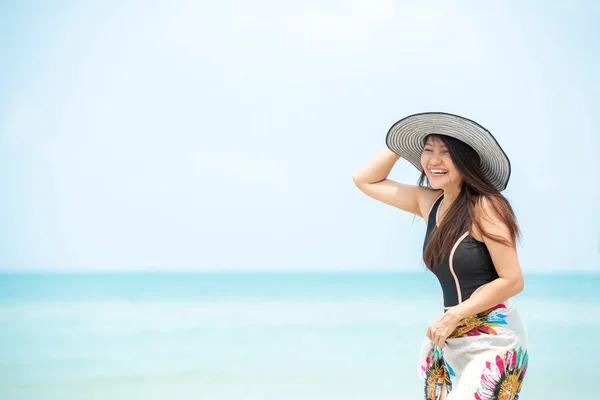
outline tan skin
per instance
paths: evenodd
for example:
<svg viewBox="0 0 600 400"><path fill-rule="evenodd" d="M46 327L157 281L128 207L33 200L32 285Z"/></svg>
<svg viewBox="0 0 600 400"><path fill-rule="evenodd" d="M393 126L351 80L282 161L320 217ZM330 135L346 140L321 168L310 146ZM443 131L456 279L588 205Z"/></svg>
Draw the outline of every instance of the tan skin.
<svg viewBox="0 0 600 400"><path fill-rule="evenodd" d="M399 157L387 149L354 175L354 182L359 189L372 198L422 217L427 224L428 213L434 202L443 191L444 196L438 215L438 223L442 220L446 212L458 195L462 182L462 176L453 163L450 156L442 142L430 138L424 147L421 158L421 164L433 189L400 183L386 178ZM485 230L491 234L502 236L510 242L510 247L482 236L474 225L470 233L474 238L486 244L499 278L479 288L470 298L448 310L428 326L426 335L435 344L443 348L446 340L462 319L486 310L519 293L523 289L524 281L515 245L512 241L508 228L498 217L489 203L483 199L476 205L475 218L479 220ZM431 169L447 170L447 174L441 176L433 175Z"/></svg>

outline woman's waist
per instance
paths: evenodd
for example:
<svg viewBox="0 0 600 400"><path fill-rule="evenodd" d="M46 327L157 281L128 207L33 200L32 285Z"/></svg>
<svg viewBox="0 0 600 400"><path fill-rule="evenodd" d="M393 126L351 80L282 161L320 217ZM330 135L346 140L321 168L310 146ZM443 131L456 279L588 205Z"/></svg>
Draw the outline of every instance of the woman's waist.
<svg viewBox="0 0 600 400"><path fill-rule="evenodd" d="M520 330L523 324L517 309L513 304L510 299L508 299L488 309L467 317L462 318L448 338L454 338L484 335L495 335L502 331L509 330Z"/></svg>
<svg viewBox="0 0 600 400"><path fill-rule="evenodd" d="M438 278L442 292L444 305L446 309L461 303L471 298L491 282L495 280L494 278L490 277L490 279L483 280L467 279L452 279L451 281L448 279L440 279Z"/></svg>

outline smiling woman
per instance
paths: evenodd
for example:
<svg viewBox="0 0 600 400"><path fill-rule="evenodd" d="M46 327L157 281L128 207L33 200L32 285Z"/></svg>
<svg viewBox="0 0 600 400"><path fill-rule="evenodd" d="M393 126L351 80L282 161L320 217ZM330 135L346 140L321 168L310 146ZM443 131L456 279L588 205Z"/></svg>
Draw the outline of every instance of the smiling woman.
<svg viewBox="0 0 600 400"><path fill-rule="evenodd" d="M475 122L459 116L443 113L423 113L407 117L394 124L386 136L387 150L369 163L353 177L357 187L372 198L423 217L427 226L423 249L423 258L426 265L438 278L443 294L444 314L428 326L421 352L419 371L425 383L425 400L492 399L517 399L528 364L527 335L523 321L509 299L523 290L523 277L516 250L519 229L510 203L501 193L510 178L510 162L490 132ZM417 185L408 185L386 179L399 157L404 157L422 172Z"/></svg>

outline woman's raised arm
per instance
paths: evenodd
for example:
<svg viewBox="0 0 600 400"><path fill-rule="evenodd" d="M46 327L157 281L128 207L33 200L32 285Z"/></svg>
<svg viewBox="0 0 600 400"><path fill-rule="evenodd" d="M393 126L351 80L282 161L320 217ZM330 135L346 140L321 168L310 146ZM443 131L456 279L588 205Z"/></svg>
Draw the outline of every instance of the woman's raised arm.
<svg viewBox="0 0 600 400"><path fill-rule="evenodd" d="M432 190L416 185L405 184L394 181L387 178L393 167L400 158L400 156L388 149L386 149L370 161L354 175L353 179L355 184L359 189L370 197L389 205L422 217L422 211L432 200L430 199Z"/></svg>

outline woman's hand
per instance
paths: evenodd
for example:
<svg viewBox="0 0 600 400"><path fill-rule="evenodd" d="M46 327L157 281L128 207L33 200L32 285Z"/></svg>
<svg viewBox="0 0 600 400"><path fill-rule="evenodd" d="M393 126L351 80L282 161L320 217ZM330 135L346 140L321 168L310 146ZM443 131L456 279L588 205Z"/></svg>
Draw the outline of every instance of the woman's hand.
<svg viewBox="0 0 600 400"><path fill-rule="evenodd" d="M436 345L442 348L445 346L445 341L452 332L453 332L462 318L458 315L454 315L456 314L446 312L446 313L436 320L429 325L427 331L426 336Z"/></svg>

